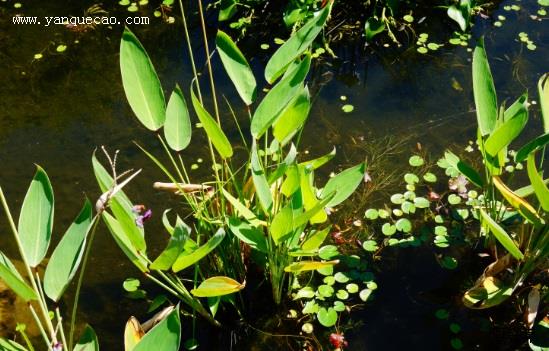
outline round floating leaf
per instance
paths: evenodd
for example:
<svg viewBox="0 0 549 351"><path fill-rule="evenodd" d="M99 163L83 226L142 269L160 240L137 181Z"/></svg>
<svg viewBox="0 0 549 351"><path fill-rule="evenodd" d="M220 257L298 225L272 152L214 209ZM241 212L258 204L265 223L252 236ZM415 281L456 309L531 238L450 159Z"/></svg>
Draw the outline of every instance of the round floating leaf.
<svg viewBox="0 0 549 351"><path fill-rule="evenodd" d="M378 210L379 218L384 219L388 218L390 214L389 213L387 210L383 209L380 209Z"/></svg>
<svg viewBox="0 0 549 351"><path fill-rule="evenodd" d="M444 248L448 247L450 245L446 236L436 236L434 242L434 243L437 247Z"/></svg>
<svg viewBox="0 0 549 351"><path fill-rule="evenodd" d="M345 290L340 289L340 290L337 291L336 296L337 298L341 300L345 300L349 297L349 293Z"/></svg>
<svg viewBox="0 0 549 351"><path fill-rule="evenodd" d="M463 347L463 343L461 339L457 338L452 338L450 342L451 345L453 349L457 350L461 350Z"/></svg>
<svg viewBox="0 0 549 351"><path fill-rule="evenodd" d="M344 303L341 301L334 301L334 305L333 307L336 312L341 312L345 311L346 308Z"/></svg>
<svg viewBox="0 0 549 351"><path fill-rule="evenodd" d="M445 309L438 309L435 313L436 318L443 320L444 319L448 319L449 315L449 312Z"/></svg>
<svg viewBox="0 0 549 351"><path fill-rule="evenodd" d="M447 235L447 228L444 226L440 226L440 225L435 227L435 234L438 235L443 236Z"/></svg>
<svg viewBox="0 0 549 351"><path fill-rule="evenodd" d="M134 278L127 278L123 283L123 287L125 291L130 292L135 292L140 286L140 282L138 279Z"/></svg>
<svg viewBox="0 0 549 351"><path fill-rule="evenodd" d="M372 220L374 220L378 218L379 214L378 210L374 209L367 209L365 213L365 218Z"/></svg>
<svg viewBox="0 0 549 351"><path fill-rule="evenodd" d="M313 333L314 329L312 324L310 323L304 323L301 328L304 333L309 334Z"/></svg>
<svg viewBox="0 0 549 351"><path fill-rule="evenodd" d="M414 21L414 17L411 15L407 15L403 16L403 18L406 22L411 23Z"/></svg>
<svg viewBox="0 0 549 351"><path fill-rule="evenodd" d="M397 230L401 231L405 233L410 233L412 228L412 224L409 219L404 218L402 218L398 220L395 225Z"/></svg>
<svg viewBox="0 0 549 351"><path fill-rule="evenodd" d="M392 212L395 216L399 217L403 215L405 213L400 209L393 209Z"/></svg>
<svg viewBox="0 0 549 351"><path fill-rule="evenodd" d="M339 252L337 247L333 245L327 245L322 247L321 247L319 251L319 256L320 258L325 260L329 260L339 255Z"/></svg>
<svg viewBox="0 0 549 351"><path fill-rule="evenodd" d="M435 223L439 223L440 224L444 223L444 220L442 216L440 215L436 215L435 218Z"/></svg>
<svg viewBox="0 0 549 351"><path fill-rule="evenodd" d="M318 294L322 297L331 297L334 293L334 289L332 286L326 285L320 285L317 290Z"/></svg>
<svg viewBox="0 0 549 351"><path fill-rule="evenodd" d="M405 201L401 206L403 212L407 214L414 213L415 213L416 209L415 205L412 203L408 201Z"/></svg>
<svg viewBox="0 0 549 351"><path fill-rule="evenodd" d="M439 49L440 45L435 43L428 43L427 45L428 49L432 50L434 51Z"/></svg>
<svg viewBox="0 0 549 351"><path fill-rule="evenodd" d="M346 289L349 293L353 294L358 292L359 290L359 289L358 285L354 283L351 283L346 285Z"/></svg>
<svg viewBox="0 0 549 351"><path fill-rule="evenodd" d="M454 258L450 256L445 256L441 261L441 265L445 268L449 269L453 269L457 268L458 264L458 261Z"/></svg>
<svg viewBox="0 0 549 351"><path fill-rule="evenodd" d="M427 182L433 183L437 181L437 179L436 175L430 172L427 173L423 175L423 179Z"/></svg>
<svg viewBox="0 0 549 351"><path fill-rule="evenodd" d="M461 197L455 194L450 194L448 197L448 202L453 205L457 205L457 204L461 203Z"/></svg>
<svg viewBox="0 0 549 351"><path fill-rule="evenodd" d="M416 195L414 191L406 191L404 194L404 196L406 200L410 200L413 201L416 197Z"/></svg>
<svg viewBox="0 0 549 351"><path fill-rule="evenodd" d="M451 323L449 327L450 331L455 334L459 333L461 330L461 326L459 324L455 323Z"/></svg>
<svg viewBox="0 0 549 351"><path fill-rule="evenodd" d="M405 201L404 196L403 194L397 193L398 194L393 194L390 199L392 203L397 204L401 204Z"/></svg>
<svg viewBox="0 0 549 351"><path fill-rule="evenodd" d="M343 105L341 109L342 109L343 112L348 113L352 112L354 110L354 106L350 104L347 104Z"/></svg>
<svg viewBox="0 0 549 351"><path fill-rule="evenodd" d="M339 283L345 283L349 282L350 279L345 273L341 272L337 272L334 276L335 280Z"/></svg>
<svg viewBox="0 0 549 351"><path fill-rule="evenodd" d="M324 283L331 286L332 285L335 283L335 277L330 275L331 276L326 276L323 280Z"/></svg>
<svg viewBox="0 0 549 351"><path fill-rule="evenodd" d="M396 230L396 226L389 223L385 223L382 227L382 233L387 236L391 236L391 235L395 234Z"/></svg>
<svg viewBox="0 0 549 351"><path fill-rule="evenodd" d="M395 238L390 238L387 243L389 247L390 246L394 246L399 244L399 240Z"/></svg>
<svg viewBox="0 0 549 351"><path fill-rule="evenodd" d="M409 164L414 167L418 167L423 165L424 163L424 162L423 158L417 155L416 155L409 157Z"/></svg>
<svg viewBox="0 0 549 351"><path fill-rule="evenodd" d="M458 208L457 213L461 218L463 220L467 219L469 217L469 213L468 209L459 209Z"/></svg>
<svg viewBox="0 0 549 351"><path fill-rule="evenodd" d="M374 290L376 290L378 288L377 283L374 282L374 281L370 281L366 283L367 288L373 291Z"/></svg>
<svg viewBox="0 0 549 351"><path fill-rule="evenodd" d="M426 208L430 207L430 201L423 197L417 197L413 200L415 207L420 208Z"/></svg>
<svg viewBox="0 0 549 351"><path fill-rule="evenodd" d="M337 312L333 309L335 308L320 308L320 309L317 313L317 318L320 324L326 327L331 327L335 325L337 321Z"/></svg>
<svg viewBox="0 0 549 351"><path fill-rule="evenodd" d="M359 298L364 302L366 302L372 293L372 290L368 289L362 289L359 294Z"/></svg>
<svg viewBox="0 0 549 351"><path fill-rule="evenodd" d="M377 251L379 247L378 246L376 241L372 240L368 240L363 243L363 249L369 252L373 252Z"/></svg>
<svg viewBox="0 0 549 351"><path fill-rule="evenodd" d="M419 180L418 176L412 173L407 173L404 175L404 179L407 184L415 184L419 182Z"/></svg>

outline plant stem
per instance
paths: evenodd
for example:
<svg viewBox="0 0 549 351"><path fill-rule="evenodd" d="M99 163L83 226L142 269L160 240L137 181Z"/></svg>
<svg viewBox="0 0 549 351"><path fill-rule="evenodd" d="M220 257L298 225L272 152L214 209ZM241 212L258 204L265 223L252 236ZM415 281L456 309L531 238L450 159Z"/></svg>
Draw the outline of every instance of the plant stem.
<svg viewBox="0 0 549 351"><path fill-rule="evenodd" d="M52 350L52 342L48 339L47 335L39 318L35 311L33 306L32 306L30 302L28 305L32 315L37 325L44 340L48 346L48 350Z"/></svg>
<svg viewBox="0 0 549 351"><path fill-rule="evenodd" d="M185 13L183 5L182 0L179 0L179 4L182 18L185 35L186 40L189 53L190 60L193 73L197 86L199 100L203 105L203 100L202 98L200 86L195 62L194 60L192 46L187 24L186 19Z"/></svg>
<svg viewBox="0 0 549 351"><path fill-rule="evenodd" d="M59 325L59 327L61 338L63 345L63 350L68 351L68 346L64 331L63 324L63 320L62 318L58 307L55 308L55 312Z"/></svg>

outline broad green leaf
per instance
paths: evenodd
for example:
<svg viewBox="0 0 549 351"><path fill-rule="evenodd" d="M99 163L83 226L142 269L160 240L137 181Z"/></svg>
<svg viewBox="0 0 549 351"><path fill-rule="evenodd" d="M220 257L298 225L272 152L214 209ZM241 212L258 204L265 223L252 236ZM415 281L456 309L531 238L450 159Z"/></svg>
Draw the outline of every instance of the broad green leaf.
<svg viewBox="0 0 549 351"><path fill-rule="evenodd" d="M543 123L544 129L544 133L549 133L549 73L545 73L540 79L538 83L539 98L542 114Z"/></svg>
<svg viewBox="0 0 549 351"><path fill-rule="evenodd" d="M541 149L546 146L549 142L549 133L547 133L542 135L535 138L519 149L515 155L515 162L520 162L524 161L528 157L530 153L535 152Z"/></svg>
<svg viewBox="0 0 549 351"><path fill-rule="evenodd" d="M281 146L286 145L301 128L307 119L311 106L309 91L306 86L301 93L295 96L281 113L280 117L275 121L273 128L273 135L279 142Z"/></svg>
<svg viewBox="0 0 549 351"><path fill-rule="evenodd" d="M27 302L31 300L37 300L37 296L35 292L24 280L10 260L0 251L0 279L12 290L20 297Z"/></svg>
<svg viewBox="0 0 549 351"><path fill-rule="evenodd" d="M271 57L265 68L265 79L271 84L279 77L283 74L287 67L310 46L322 29L331 11L331 2L329 4L312 18L288 39Z"/></svg>
<svg viewBox="0 0 549 351"><path fill-rule="evenodd" d="M302 166L298 166L301 193L305 210L309 210L315 207L319 202L315 194L315 190L313 186L313 171L307 168ZM320 211L313 216L312 216L310 220L311 224L324 223L328 218L326 212Z"/></svg>
<svg viewBox="0 0 549 351"><path fill-rule="evenodd" d="M299 189L300 185L300 179L298 167L299 166L293 165L286 170L286 177L281 187L281 191L286 197L290 197L293 194Z"/></svg>
<svg viewBox="0 0 549 351"><path fill-rule="evenodd" d="M384 22L379 20L377 16L372 16L374 17L369 17L366 22L364 28L365 33L366 41L370 42L375 36L381 33L385 30L385 24Z"/></svg>
<svg viewBox="0 0 549 351"><path fill-rule="evenodd" d="M249 222L253 226L258 227L267 224L263 221L259 220L255 214L248 208L224 189L221 190L224 196L239 214Z"/></svg>
<svg viewBox="0 0 549 351"><path fill-rule="evenodd" d="M269 184L272 184L281 177L285 174L289 167L295 165L295 161L297 156L297 150L294 144L291 144L290 150L288 152L282 163L279 164L275 171L269 174Z"/></svg>
<svg viewBox="0 0 549 351"><path fill-rule="evenodd" d="M538 226L541 222L541 219L532 205L525 200L520 197L504 184L499 177L493 177L493 182L496 187L504 197L523 217Z"/></svg>
<svg viewBox="0 0 549 351"><path fill-rule="evenodd" d="M312 232L309 236L303 243L301 246L301 249L306 251L311 250L317 250L322 244L329 233L331 229L331 225L321 230L317 230Z"/></svg>
<svg viewBox="0 0 549 351"><path fill-rule="evenodd" d="M337 312L331 307L327 308L321 307L323 308L320 308L316 315L318 320L320 324L326 327L330 327L334 326L337 322Z"/></svg>
<svg viewBox="0 0 549 351"><path fill-rule="evenodd" d="M46 255L50 243L53 226L54 206L54 197L53 190L48 177L45 171L40 166L36 166L37 170L24 199L21 209L18 225L18 232L24 254L28 262L31 267L37 267Z"/></svg>
<svg viewBox="0 0 549 351"><path fill-rule="evenodd" d="M237 1L235 0L221 0L220 3L220 9L218 19L221 22L226 21L232 18L237 11Z"/></svg>
<svg viewBox="0 0 549 351"><path fill-rule="evenodd" d="M293 222L294 220L294 214L291 205L289 205L282 208L274 217L269 227L269 232L275 244L278 245L282 241L286 239L292 233L294 226Z"/></svg>
<svg viewBox="0 0 549 351"><path fill-rule="evenodd" d="M258 155L256 142L254 141L252 146L251 159L251 168L252 178L256 194L263 209L265 213L269 214L273 204L273 200L268 181L263 167L260 159Z"/></svg>
<svg viewBox="0 0 549 351"><path fill-rule="evenodd" d="M527 161L527 170L528 176L533 187L537 198L541 206L544 210L549 212L549 190L543 179L539 173L536 166L535 153L531 153Z"/></svg>
<svg viewBox="0 0 549 351"><path fill-rule="evenodd" d="M137 268L143 272L148 272L148 264L146 260L140 255L134 247L123 228L119 221L107 212L103 212L102 216L109 230L117 244L130 260Z"/></svg>
<svg viewBox="0 0 549 351"><path fill-rule="evenodd" d="M126 27L122 36L120 47L120 66L123 86L128 101L133 111L141 123L149 130L155 131L162 127L164 123L166 114L165 99L160 82L152 63L146 51L135 35Z"/></svg>
<svg viewBox="0 0 549 351"><path fill-rule="evenodd" d="M484 136L491 134L495 127L498 113L497 106L497 100L495 88L486 53L484 46L484 39L481 37L474 51L473 60L473 87L477 118L478 125L481 135Z"/></svg>
<svg viewBox="0 0 549 351"><path fill-rule="evenodd" d="M217 276L209 278L204 281L195 289L191 290L192 294L197 297L213 297L222 296L234 293L239 291L243 289L246 285L238 282L231 278L223 276Z"/></svg>
<svg viewBox="0 0 549 351"><path fill-rule="evenodd" d="M234 217L230 217L228 221L228 226L231 232L236 236L243 242L249 245L253 248L261 252L266 253L268 252L267 242L264 234L261 230L257 228L252 226L246 222L242 221L238 218Z"/></svg>
<svg viewBox="0 0 549 351"><path fill-rule="evenodd" d="M55 249L48 263L44 276L44 291L46 295L54 301L58 302L76 273L79 267L86 243L87 236L92 224L92 210L91 203L86 199L83 207L78 215L68 229Z"/></svg>
<svg viewBox="0 0 549 351"><path fill-rule="evenodd" d="M153 350L158 351L178 351L180 346L181 334L181 328L179 306L178 306L159 323L148 332L144 336L141 340L132 351L149 351Z"/></svg>
<svg viewBox="0 0 549 351"><path fill-rule="evenodd" d="M333 207L339 204L348 198L358 187L364 178L366 163L362 163L358 165L347 169L329 179L321 193L322 200L332 193L335 194L326 206L329 207Z"/></svg>
<svg viewBox="0 0 549 351"><path fill-rule="evenodd" d="M525 105L520 103L520 107L515 111L514 115L505 118L505 121L492 132L485 142L484 147L486 152L493 157L496 157L501 150L506 147L520 134L527 122L528 118L528 113ZM525 97L524 98L524 102L526 102Z"/></svg>
<svg viewBox="0 0 549 351"><path fill-rule="evenodd" d="M6 339L0 337L0 350L5 351L27 351L27 349L21 345L14 341Z"/></svg>
<svg viewBox="0 0 549 351"><path fill-rule="evenodd" d="M335 265L339 263L339 260L334 260L330 261L323 261L325 262L317 261L305 261L295 262L288 266L284 268L284 272L295 273L299 273L299 272L315 270Z"/></svg>
<svg viewBox="0 0 549 351"><path fill-rule="evenodd" d="M513 191L518 196L523 198L527 197L535 193L533 186L530 183L530 185L522 187ZM549 184L549 178L547 178L543 180L544 185L545 184Z"/></svg>
<svg viewBox="0 0 549 351"><path fill-rule="evenodd" d="M318 169L319 168L328 162L335 157L336 153L336 148L334 147L331 152L318 158L300 163L300 165L305 167L309 167L314 170Z"/></svg>
<svg viewBox="0 0 549 351"><path fill-rule="evenodd" d="M80 339L74 348L74 351L99 351L99 344L97 336L95 332L91 326L87 325Z"/></svg>
<svg viewBox="0 0 549 351"><path fill-rule="evenodd" d="M137 226L135 222L135 215L132 210L133 204L123 191L118 191L115 195L110 198L109 202L110 208L114 216L122 228L124 234L137 251L144 253L146 252L146 244L144 236L144 229ZM102 192L108 192L113 186L114 182L112 178L102 165L99 163L94 154L92 158L92 163L95 175Z"/></svg>
<svg viewBox="0 0 549 351"><path fill-rule="evenodd" d="M466 31L467 27L467 22L463 15L461 10L456 6L452 5L448 7L447 13L448 17L449 17L457 23L462 31Z"/></svg>
<svg viewBox="0 0 549 351"><path fill-rule="evenodd" d="M143 337L145 333L144 332L142 326L136 318L132 316L126 323L124 333L124 351L132 351L139 342Z"/></svg>
<svg viewBox="0 0 549 351"><path fill-rule="evenodd" d="M482 209L480 211L483 222L485 222L493 235L512 256L519 260L523 260L524 256L513 240L505 230L496 222Z"/></svg>
<svg viewBox="0 0 549 351"><path fill-rule="evenodd" d="M256 81L252 71L245 57L236 45L228 35L219 29L216 38L216 46L222 62L225 69L240 96L246 105L251 105L255 99L256 95Z"/></svg>
<svg viewBox="0 0 549 351"><path fill-rule="evenodd" d="M175 262L179 255L185 250L185 246L186 242L190 235L190 228L186 224L181 221L178 222L174 228L173 234L171 236L167 246L164 250L153 262L150 267L150 269L155 270L163 270L161 271L169 270Z"/></svg>
<svg viewBox="0 0 549 351"><path fill-rule="evenodd" d="M190 253L186 252L181 253L177 258L173 265L172 264L172 269L174 272L178 272L198 262L216 248L222 241L225 236L225 232L223 228L219 228L217 231L206 243Z"/></svg>
<svg viewBox="0 0 549 351"><path fill-rule="evenodd" d="M308 54L301 62L292 66L284 77L268 92L259 105L253 115L251 123L251 132L254 138L260 138L276 120L280 117L281 113L289 102L299 94L303 89L303 82L306 77L310 67L311 59Z"/></svg>
<svg viewBox="0 0 549 351"><path fill-rule="evenodd" d="M166 111L166 118L164 126L164 135L169 146L175 151L180 151L186 148L189 144L191 140L192 130L189 112L182 92L179 86L177 84L170 97Z"/></svg>
<svg viewBox="0 0 549 351"><path fill-rule="evenodd" d="M504 284L504 283L492 276L488 276L464 294L463 298L463 302L466 307L474 309L483 309L495 306L501 303L511 296L513 292L513 288Z"/></svg>
<svg viewBox="0 0 549 351"><path fill-rule="evenodd" d="M212 143L220 155L223 159L230 158L233 154L233 150L231 145L225 134L217 123L205 109L195 95L191 87L191 95L192 103L194 107L196 113L209 139Z"/></svg>

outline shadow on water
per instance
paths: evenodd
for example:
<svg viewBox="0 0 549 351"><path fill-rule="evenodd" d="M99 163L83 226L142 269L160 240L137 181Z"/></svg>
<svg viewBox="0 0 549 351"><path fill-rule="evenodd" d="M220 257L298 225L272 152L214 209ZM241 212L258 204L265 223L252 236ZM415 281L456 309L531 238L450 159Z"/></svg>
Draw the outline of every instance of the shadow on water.
<svg viewBox="0 0 549 351"><path fill-rule="evenodd" d="M15 26L10 21L15 12L39 16L80 15L94 3L21 1L23 8L15 11L12 0L0 3L0 117L0 179L13 209L19 207L34 170L33 163L41 164L49 173L56 195L55 242L70 222L85 196L95 199L98 195L89 158L98 145L121 150L121 168L144 168L143 173L127 191L136 203L144 203L155 211L155 219L146 230L152 257L161 250L166 240L159 219L160 209L178 205L169 195L155 193L151 187L152 180L162 179L161 175L130 141L137 140L151 150L159 150L155 137L138 125L125 99L119 75L118 49L121 26L110 28L101 26L86 33L71 32L62 26ZM353 146L388 137L410 140L405 144L411 151L419 141L435 158L446 148L455 144L461 147L476 134L470 73L470 54L466 48L446 44L436 52L421 56L414 49L364 48L362 44L340 42L333 47L338 57L315 67L312 74L315 102L302 143L312 155L323 154L335 146L338 151L336 165L364 159L363 148ZM430 248L388 251L375 264L379 288L374 301L352 316L358 324L346 332L353 350L447 350L452 335L448 328L451 319L463 325L462 337L468 350L514 350L524 347L524 332L518 338L487 326L487 314L459 308L459 297L470 274L481 269L465 260L456 272L440 269ZM537 79L547 68L549 53L549 29L546 21L534 21L528 16L538 8L533 0L523 1L519 12L504 11L503 7L516 1L508 0L500 3L489 19L477 19L474 36L486 33L488 51L500 100L513 99L527 89L535 96ZM83 291L81 316L97 330L103 349L121 350L124 324L131 314L146 319L146 303L125 298L121 283L126 277L139 275L124 256L103 228L95 241ZM134 27L156 66L165 90L169 91L178 81L182 87L188 86L191 74L181 28L151 17L151 25ZM233 322L234 329L241 332L237 335L229 330L215 331L206 326L198 329L209 350L248 349L289 349L294 347L290 337L273 337ZM267 300L254 298L269 295L268 288L260 286L257 291L247 292L254 302L250 305L251 325L275 334L296 332L295 322L282 318ZM258 41L242 43L258 78L266 57ZM451 33L445 20L419 26L418 30L427 32L438 42L445 41ZM240 107L234 90L215 58L214 72L219 91L230 92L226 97ZM207 158L207 149L199 142L184 155L190 159ZM526 31L539 48L530 52L517 40L520 31ZM533 107L534 127L525 134L534 135L540 127L538 109ZM450 320L437 320L434 312L442 307L450 311ZM128 15L117 5L104 5L105 9L119 17ZM1 249L13 254L16 250L11 240L1 239ZM507 18L502 28L493 27L494 17L504 14ZM353 104L354 111L346 114L340 109L344 103ZM199 53L198 62L204 62L202 48L196 38L195 45ZM7 239L7 224L1 220L2 237ZM200 177L208 172L204 164L194 175ZM64 53L55 52L58 44L68 45ZM237 130L229 125L227 133L237 138ZM398 170L402 162L397 159L392 167ZM33 59L35 53L43 53L43 59ZM147 286L152 296L159 291ZM236 109L237 114L244 116L244 109ZM195 27L193 38L200 37ZM197 140L204 137L195 132Z"/></svg>

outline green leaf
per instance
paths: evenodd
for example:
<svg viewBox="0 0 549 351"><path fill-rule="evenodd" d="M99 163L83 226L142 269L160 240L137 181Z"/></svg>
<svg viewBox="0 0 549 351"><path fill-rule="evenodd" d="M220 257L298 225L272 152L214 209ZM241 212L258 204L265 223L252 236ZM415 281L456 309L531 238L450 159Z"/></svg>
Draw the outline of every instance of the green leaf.
<svg viewBox="0 0 549 351"><path fill-rule="evenodd" d="M331 327L335 325L337 321L337 312L331 307L327 309L323 307L318 311L316 315L318 320L320 324L326 327Z"/></svg>
<svg viewBox="0 0 549 351"><path fill-rule="evenodd" d="M226 21L232 18L237 11L237 1L235 0L221 0L220 5L220 9L218 19L221 22Z"/></svg>
<svg viewBox="0 0 549 351"><path fill-rule="evenodd" d="M196 97L193 90L191 88L191 99L196 113L209 139L213 144L215 148L220 155L223 159L230 158L233 154L233 150L231 145L229 141L224 133L218 124L204 108L200 102Z"/></svg>
<svg viewBox="0 0 549 351"><path fill-rule="evenodd" d="M487 153L493 157L496 157L499 152L510 144L521 132L527 123L528 117L528 113L525 105L526 101L526 95L520 98L523 102L518 109L514 111L515 113L511 116L505 116L505 121L493 131L487 139L484 145L484 148Z"/></svg>
<svg viewBox="0 0 549 351"><path fill-rule="evenodd" d="M252 178L256 194L263 209L265 213L269 214L273 204L273 200L269 184L259 157L258 154L255 139L252 146L251 157L251 162L250 160L251 168Z"/></svg>
<svg viewBox="0 0 549 351"><path fill-rule="evenodd" d="M414 167L419 167L423 165L424 165L424 159L420 156L418 155L414 155L409 158L409 164Z"/></svg>
<svg viewBox="0 0 549 351"><path fill-rule="evenodd" d="M37 300L37 296L35 292L24 280L10 260L0 251L0 279L4 281L4 283L20 297L27 302L31 300Z"/></svg>
<svg viewBox="0 0 549 351"><path fill-rule="evenodd" d="M6 339L0 337L0 350L5 351L27 351L27 349L21 345L14 341Z"/></svg>
<svg viewBox="0 0 549 351"><path fill-rule="evenodd" d="M144 336L135 347L132 351L149 351L153 350L158 351L178 351L180 346L181 336L181 328L179 306L178 306L159 323L148 332Z"/></svg>
<svg viewBox="0 0 549 351"><path fill-rule="evenodd" d="M148 272L148 267L147 269L148 264L146 260L138 253L134 246L129 239L126 232L124 230L119 221L107 212L103 212L102 216L109 230L117 244L130 260L137 268L143 272Z"/></svg>
<svg viewBox="0 0 549 351"><path fill-rule="evenodd" d="M190 253L186 252L181 253L177 258L175 262L172 267L173 272L178 272L198 262L216 248L222 241L225 236L225 232L223 228L219 228L215 234L203 245L198 248L194 251Z"/></svg>
<svg viewBox="0 0 549 351"><path fill-rule="evenodd" d="M311 250L317 250L322 244L325 240L331 229L331 225L321 230L317 230L313 231L312 232L309 236L303 243L301 246L301 249L306 251Z"/></svg>
<svg viewBox="0 0 549 351"><path fill-rule="evenodd" d="M289 65L309 47L322 29L331 11L331 2L297 31L272 55L265 68L265 79L271 84L279 77L282 75Z"/></svg>
<svg viewBox="0 0 549 351"><path fill-rule="evenodd" d="M141 123L149 130L155 131L163 126L166 114L165 99L160 82L152 63L146 51L135 35L126 27L122 36L120 47L120 66L123 86L128 101L133 111Z"/></svg>
<svg viewBox="0 0 549 351"><path fill-rule="evenodd" d="M192 130L189 112L182 92L179 86L177 84L170 97L166 111L166 118L164 126L164 135L169 146L175 151L180 151L186 148L189 144L191 140Z"/></svg>
<svg viewBox="0 0 549 351"><path fill-rule="evenodd" d="M481 216L483 220L488 226L493 235L512 256L519 260L523 260L524 256L515 243L506 231L496 222L482 209L480 209Z"/></svg>
<svg viewBox="0 0 549 351"><path fill-rule="evenodd" d="M524 161L528 157L530 153L535 152L541 149L546 146L549 142L549 133L547 133L542 135L535 138L519 149L515 155L515 161L516 163Z"/></svg>
<svg viewBox="0 0 549 351"><path fill-rule="evenodd" d="M402 218L398 220L397 221L395 224L396 229L405 233L410 233L412 229L412 224L409 220L405 218Z"/></svg>
<svg viewBox="0 0 549 351"><path fill-rule="evenodd" d="M257 228L252 226L246 222L242 221L238 218L234 217L230 217L228 221L228 226L231 232L236 236L243 242L248 244L253 248L261 252L266 253L268 252L268 250L266 238L263 232Z"/></svg>
<svg viewBox="0 0 549 351"><path fill-rule="evenodd" d="M503 196L524 218L528 220L536 226L540 225L542 220L541 219L534 207L525 200L520 197L504 184L499 177L493 177L493 183Z"/></svg>
<svg viewBox="0 0 549 351"><path fill-rule="evenodd" d="M345 170L333 177L327 182L323 190L322 190L320 198L323 199L333 193L335 194L331 200L327 205L327 207L333 207L339 204L348 198L359 186L364 178L366 163L362 163L358 165Z"/></svg>
<svg viewBox="0 0 549 351"><path fill-rule="evenodd" d="M543 123L544 129L544 133L549 133L549 73L545 73L540 79L538 83L539 98L542 114Z"/></svg>
<svg viewBox="0 0 549 351"><path fill-rule="evenodd" d="M74 348L74 351L99 351L99 344L97 336L95 332L91 326L87 325L80 339Z"/></svg>
<svg viewBox="0 0 549 351"><path fill-rule="evenodd" d="M271 236L276 246L282 241L286 239L293 230L294 226L294 214L291 205L282 208L274 217L270 225L269 230Z"/></svg>
<svg viewBox="0 0 549 351"><path fill-rule="evenodd" d="M482 188L483 184L482 177L470 166L466 163L460 160L458 156L447 150L445 153L444 159L449 165L457 170L462 174L470 181L477 186Z"/></svg>
<svg viewBox="0 0 549 351"><path fill-rule="evenodd" d="M308 116L311 106L309 91L307 87L305 87L302 92L294 97L288 104L274 124L273 129L273 134L280 144L282 146L286 145L304 124Z"/></svg>
<svg viewBox="0 0 549 351"><path fill-rule="evenodd" d="M191 290L192 294L197 297L213 297L222 296L234 293L239 291L243 289L245 285L238 282L231 278L222 276L217 276L209 278L204 281L195 289Z"/></svg>
<svg viewBox="0 0 549 351"><path fill-rule="evenodd" d="M305 271L310 271L333 266L339 263L339 260L335 260L331 261L322 261L324 262L316 261L305 261L295 262L288 266L284 268L285 272L293 273L297 273Z"/></svg>
<svg viewBox="0 0 549 351"><path fill-rule="evenodd" d="M457 23L462 31L465 32L467 28L467 22L462 13L460 9L459 9L454 5L449 6L447 12L448 17L449 17Z"/></svg>
<svg viewBox="0 0 549 351"><path fill-rule="evenodd" d="M258 219L256 215L248 208L224 189L221 190L224 196L230 203L239 214L243 217L253 226L258 227L265 224L265 222Z"/></svg>
<svg viewBox="0 0 549 351"><path fill-rule="evenodd" d="M481 37L475 49L473 59L473 83L474 97L476 108L478 126L481 134L483 136L491 134L495 127L498 113L497 108L497 100L495 88L486 53L484 46L484 39Z"/></svg>
<svg viewBox="0 0 549 351"><path fill-rule="evenodd" d="M164 250L153 262L150 267L150 269L155 270L160 270L162 271L169 270L175 262L178 257L185 249L185 244L188 239L190 235L191 228L182 221L178 219L178 221L170 238L167 246Z"/></svg>
<svg viewBox="0 0 549 351"><path fill-rule="evenodd" d="M377 16L372 16L374 17L369 17L366 22L364 28L365 33L366 41L370 42L375 36L381 33L385 30L385 24L384 22L379 20Z"/></svg>
<svg viewBox="0 0 549 351"><path fill-rule="evenodd" d="M328 162L335 157L336 153L336 148L334 147L329 153L322 156L318 158L300 163L299 165L302 166L315 170L319 168Z"/></svg>
<svg viewBox="0 0 549 351"><path fill-rule="evenodd" d="M54 206L54 197L53 190L48 177L45 171L40 166L36 166L37 170L24 199L21 209L18 225L18 232L24 254L28 262L31 267L37 267L46 255L50 243L53 226Z"/></svg>
<svg viewBox="0 0 549 351"><path fill-rule="evenodd" d="M252 118L251 125L251 134L257 139L261 137L276 120L280 117L282 112L288 103L303 91L303 82L306 77L310 67L311 59L308 54L303 60L298 63L292 65L285 76L271 89L263 99L255 111Z"/></svg>
<svg viewBox="0 0 549 351"><path fill-rule="evenodd" d="M305 210L309 210L315 207L319 202L316 196L316 192L313 186L313 170L307 168L300 165L298 167L300 183L301 194ZM311 224L324 223L328 218L326 212L322 211L318 211L310 220Z"/></svg>
<svg viewBox="0 0 549 351"><path fill-rule="evenodd" d="M537 198L541 206L544 210L549 212L549 190L543 179L539 173L536 166L535 153L531 153L527 161L527 170L528 176L533 187Z"/></svg>
<svg viewBox="0 0 549 351"><path fill-rule="evenodd" d="M46 295L54 301L58 302L79 268L86 243L86 239L92 223L92 208L90 202L86 199L83 207L79 214L70 226L55 249L48 263L44 276L44 291Z"/></svg>
<svg viewBox="0 0 549 351"><path fill-rule="evenodd" d="M245 57L236 45L228 35L219 29L216 38L216 46L222 62L225 69L240 96L246 105L251 105L255 99L256 95L256 81L252 71Z"/></svg>

